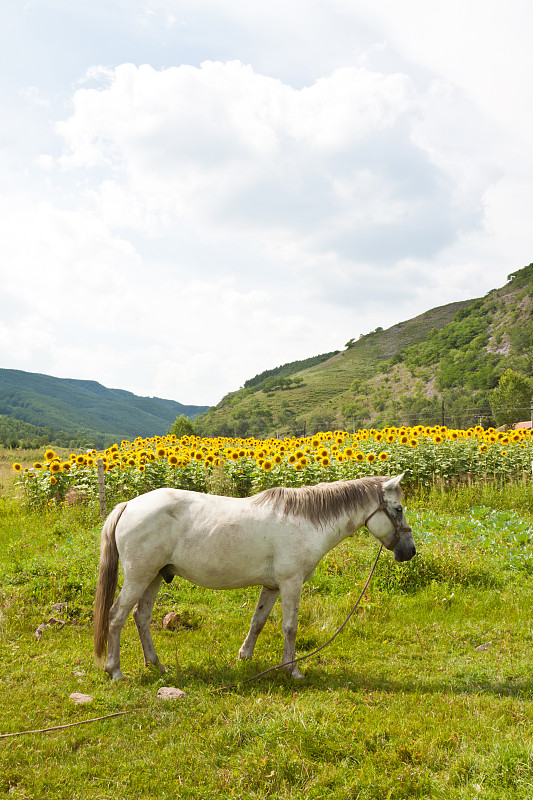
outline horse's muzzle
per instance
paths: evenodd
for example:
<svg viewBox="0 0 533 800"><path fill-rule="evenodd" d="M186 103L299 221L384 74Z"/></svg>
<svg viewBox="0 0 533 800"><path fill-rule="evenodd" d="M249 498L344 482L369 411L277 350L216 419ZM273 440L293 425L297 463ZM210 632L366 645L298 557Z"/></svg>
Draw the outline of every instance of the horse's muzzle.
<svg viewBox="0 0 533 800"><path fill-rule="evenodd" d="M416 546L412 540L407 542L403 541L399 541L393 551L394 559L398 562L402 562L407 561L413 558L416 553Z"/></svg>

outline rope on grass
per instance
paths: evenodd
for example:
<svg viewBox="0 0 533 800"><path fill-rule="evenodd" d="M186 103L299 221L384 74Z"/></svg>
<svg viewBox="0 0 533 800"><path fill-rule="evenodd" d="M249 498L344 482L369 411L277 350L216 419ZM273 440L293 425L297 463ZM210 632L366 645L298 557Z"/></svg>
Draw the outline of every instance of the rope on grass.
<svg viewBox="0 0 533 800"><path fill-rule="evenodd" d="M11 738L31 734L39 734L61 730L100 721L133 713L140 709L131 709L124 711L116 712L102 716L88 719L72 723L39 729L22 731L4 734L0 734L0 739Z"/></svg>

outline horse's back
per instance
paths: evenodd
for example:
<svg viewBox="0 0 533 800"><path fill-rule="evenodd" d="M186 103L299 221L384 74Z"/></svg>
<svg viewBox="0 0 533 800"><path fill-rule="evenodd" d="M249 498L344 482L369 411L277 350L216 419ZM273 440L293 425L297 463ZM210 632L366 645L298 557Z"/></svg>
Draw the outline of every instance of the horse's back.
<svg viewBox="0 0 533 800"><path fill-rule="evenodd" d="M176 489L168 487L156 489L152 491L141 495L128 502L123 524L136 525L143 524L149 521L156 521L159 525L166 517L175 523L186 522L201 525L202 519L209 523L210 519L228 518L237 519L248 514L251 507L250 498L237 498L215 495L211 495L184 489Z"/></svg>

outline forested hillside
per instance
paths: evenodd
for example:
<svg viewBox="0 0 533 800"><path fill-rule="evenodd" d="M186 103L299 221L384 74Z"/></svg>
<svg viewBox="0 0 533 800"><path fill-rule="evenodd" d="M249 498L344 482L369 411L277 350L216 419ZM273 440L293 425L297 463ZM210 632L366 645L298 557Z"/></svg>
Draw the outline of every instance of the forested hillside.
<svg viewBox="0 0 533 800"><path fill-rule="evenodd" d="M204 435L262 436L309 433L319 429L378 427L389 425L442 423L458 426L493 423L490 401L493 390L504 372L510 368L528 379L533 375L533 263L510 275L505 286L491 291L485 297L454 303L431 310L411 320L399 323L386 330L379 328L355 341L351 340L345 350L315 365L291 374L291 382L248 382L243 389L228 395L196 421L196 429ZM524 418L529 418L529 409L524 408Z"/></svg>
<svg viewBox="0 0 533 800"><path fill-rule="evenodd" d="M8 441L44 439L52 441L100 446L124 438L132 438L166 433L178 416L183 414L193 420L206 406L187 406L175 401L152 397L140 397L124 390L110 389L94 381L64 379L16 370L0 369L0 437L6 445ZM16 421L28 424L30 428L21 428Z"/></svg>

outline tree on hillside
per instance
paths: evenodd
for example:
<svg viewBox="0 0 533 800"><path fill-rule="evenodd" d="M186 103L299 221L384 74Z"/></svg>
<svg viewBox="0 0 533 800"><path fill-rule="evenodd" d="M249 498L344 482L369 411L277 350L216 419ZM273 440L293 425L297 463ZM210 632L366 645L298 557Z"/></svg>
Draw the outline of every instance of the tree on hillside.
<svg viewBox="0 0 533 800"><path fill-rule="evenodd" d="M174 435L178 438L180 438L186 435L194 435L195 431L194 425L192 421L182 413L175 421L169 430L169 434Z"/></svg>
<svg viewBox="0 0 533 800"><path fill-rule="evenodd" d="M490 400L491 409L497 426L507 426L512 427L515 423L526 419L530 406L532 394L531 384L527 378L514 370L508 369L501 377L497 386L492 393Z"/></svg>

